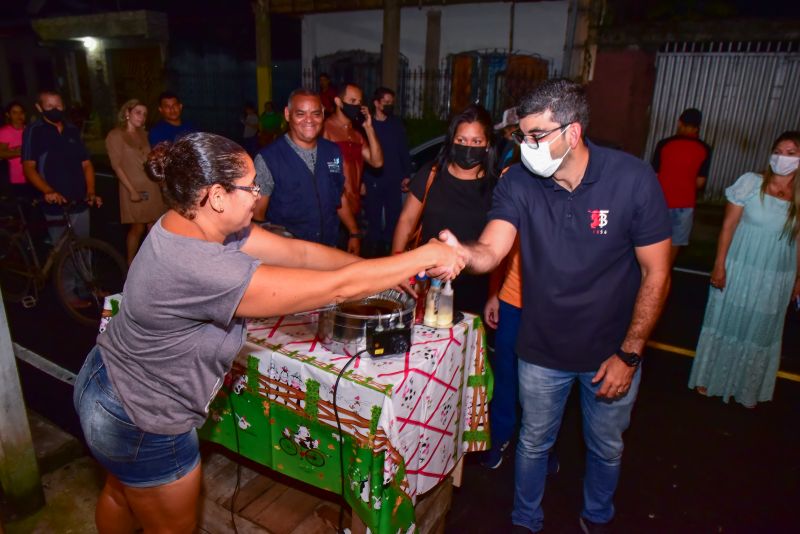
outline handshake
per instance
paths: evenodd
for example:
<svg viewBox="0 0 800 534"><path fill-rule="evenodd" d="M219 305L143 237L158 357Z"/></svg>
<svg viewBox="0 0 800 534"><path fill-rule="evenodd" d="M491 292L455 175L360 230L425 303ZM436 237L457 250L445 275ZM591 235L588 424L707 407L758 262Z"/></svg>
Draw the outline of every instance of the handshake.
<svg viewBox="0 0 800 534"><path fill-rule="evenodd" d="M434 266L427 269L426 272L429 277L445 280L452 280L456 278L464 268L468 265L470 257L470 251L460 243L454 235L449 230L445 229L440 232L438 238L432 238L423 248L428 248L434 255Z"/></svg>

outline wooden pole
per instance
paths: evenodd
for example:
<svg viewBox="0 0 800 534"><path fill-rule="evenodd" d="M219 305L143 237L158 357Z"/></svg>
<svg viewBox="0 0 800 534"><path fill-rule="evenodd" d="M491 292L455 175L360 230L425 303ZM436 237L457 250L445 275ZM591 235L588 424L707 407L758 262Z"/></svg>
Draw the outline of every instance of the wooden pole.
<svg viewBox="0 0 800 534"><path fill-rule="evenodd" d="M0 484L11 507L20 514L25 515L42 507L45 503L41 480L16 365L5 308L0 304Z"/></svg>
<svg viewBox="0 0 800 534"><path fill-rule="evenodd" d="M383 23L382 64L382 85L396 91L397 86L399 59L400 27L401 23L400 10L400 6L398 0L384 0Z"/></svg>
<svg viewBox="0 0 800 534"><path fill-rule="evenodd" d="M271 44L270 7L270 0L254 0L252 4L255 20L256 48L257 89L258 97L257 110L262 110L265 102L272 101L272 73Z"/></svg>
<svg viewBox="0 0 800 534"><path fill-rule="evenodd" d="M439 62L441 35L441 11L433 9L427 12L426 19L427 23L426 30L425 58L423 116L427 117L433 115L437 115L439 111L436 103L439 96L439 91L438 82L440 78L438 71L439 66Z"/></svg>

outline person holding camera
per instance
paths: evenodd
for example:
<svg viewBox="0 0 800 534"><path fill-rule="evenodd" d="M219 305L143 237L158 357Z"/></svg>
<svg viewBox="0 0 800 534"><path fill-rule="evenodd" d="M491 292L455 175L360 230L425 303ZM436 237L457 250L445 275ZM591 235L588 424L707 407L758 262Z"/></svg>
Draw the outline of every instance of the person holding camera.
<svg viewBox="0 0 800 534"><path fill-rule="evenodd" d="M344 189L347 202L352 213L357 217L361 210L362 179L365 163L374 168L382 168L384 160L382 149L375 132L370 111L363 103L363 91L358 85L351 83L344 84L335 100L336 108L334 114L326 118L323 130L323 137L337 144L342 152L345 181Z"/></svg>

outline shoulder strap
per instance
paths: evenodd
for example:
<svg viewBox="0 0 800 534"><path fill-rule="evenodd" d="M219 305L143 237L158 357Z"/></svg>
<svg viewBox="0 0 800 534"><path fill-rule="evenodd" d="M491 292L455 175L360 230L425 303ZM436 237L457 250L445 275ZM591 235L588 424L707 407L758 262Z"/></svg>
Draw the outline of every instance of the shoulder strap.
<svg viewBox="0 0 800 534"><path fill-rule="evenodd" d="M418 247L421 236L422 223L421 225L422 218L426 204L429 191L432 185L437 172L437 166L433 165L429 174L426 184L425 192L422 201L422 206L420 210L419 215L415 224L415 231L410 236L408 242L410 246L407 245L407 249L413 249Z"/></svg>

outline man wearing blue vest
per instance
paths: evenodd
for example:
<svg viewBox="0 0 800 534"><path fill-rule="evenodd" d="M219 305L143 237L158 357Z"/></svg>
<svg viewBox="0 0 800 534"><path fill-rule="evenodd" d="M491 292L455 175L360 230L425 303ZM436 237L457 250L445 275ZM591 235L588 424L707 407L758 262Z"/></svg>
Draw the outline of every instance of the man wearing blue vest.
<svg viewBox="0 0 800 534"><path fill-rule="evenodd" d="M670 284L670 220L664 197L654 172L645 162L625 153L596 145L584 139L590 109L582 86L567 80L548 80L522 99L517 108L521 129L514 133L521 146L522 165L514 165L496 185L489 221L477 243L461 246L467 269L477 273L492 271L504 258L519 234L522 270L523 308L517 341L519 392L523 415L515 462L515 495L512 516L512 532L529 533L543 529L542 498L544 494L548 457L557 437L567 398L576 381L579 387L586 455L582 509L578 521L583 532L609 532L614 514L613 498L621 471L622 441L639 388L641 354L663 306ZM458 245L451 233L445 230L439 238Z"/></svg>
<svg viewBox="0 0 800 534"><path fill-rule="evenodd" d="M257 184L261 187L262 198L256 204L255 217L283 227L296 238L332 246L336 246L340 220L349 231L348 252L358 254L360 250L360 236L357 224L344 196L344 180L341 151L336 144L321 138L324 114L320 98L317 93L304 89L297 89L291 93L284 112L289 131L261 150L254 160Z"/></svg>

